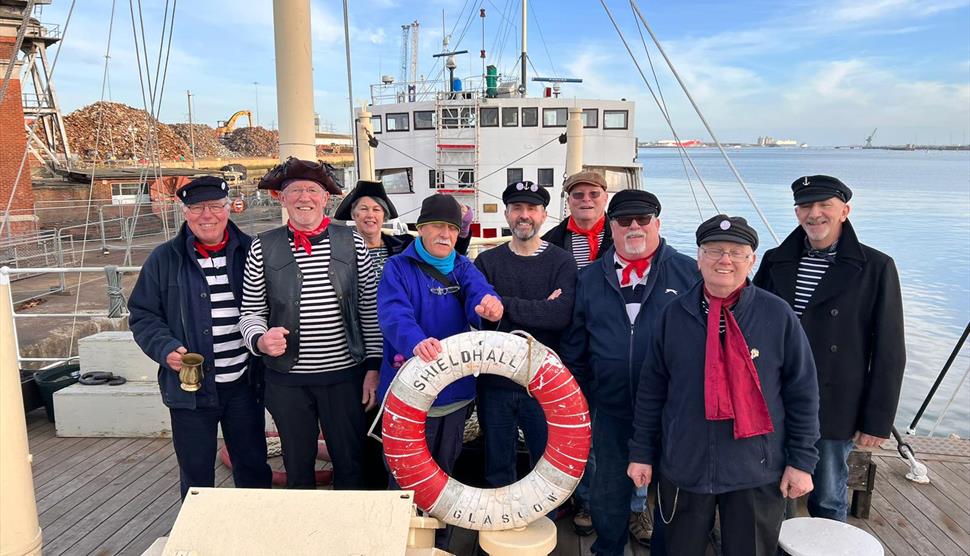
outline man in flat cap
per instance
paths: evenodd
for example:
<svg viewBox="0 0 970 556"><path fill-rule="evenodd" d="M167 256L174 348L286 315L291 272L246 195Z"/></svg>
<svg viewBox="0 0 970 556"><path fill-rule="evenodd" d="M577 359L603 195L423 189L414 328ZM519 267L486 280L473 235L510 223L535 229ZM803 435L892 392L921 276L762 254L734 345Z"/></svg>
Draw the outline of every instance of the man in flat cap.
<svg viewBox="0 0 970 556"><path fill-rule="evenodd" d="M896 267L891 257L860 242L848 218L852 193L848 186L832 176L817 175L798 178L792 185L798 226L777 248L767 251L753 282L788 302L798 316L811 344L818 373L821 401L820 415L821 437L817 446L821 457L814 476L815 488L807 501L811 516L846 521L849 506L847 491L848 470L847 458L854 444L866 448L877 447L890 436L900 393L906 359L901 291Z"/></svg>
<svg viewBox="0 0 970 556"><path fill-rule="evenodd" d="M585 267L605 253L613 244L611 227L607 224L605 213L608 197L606 181L602 175L593 171L583 171L570 176L565 180L563 188L566 195L570 214L569 218L563 221L543 235L542 239L571 253L580 269Z"/></svg>
<svg viewBox="0 0 970 556"><path fill-rule="evenodd" d="M577 269L573 258L565 251L540 238L539 231L547 218L546 208L550 200L548 190L530 181L509 183L502 196L505 207L505 217L512 234L510 242L482 252L475 260L475 265L502 298L505 309L504 317L495 329L505 332L523 330L554 351L559 351L559 338L571 319L575 293ZM518 429L522 430L534 466L546 448L547 432L545 417L539 404L524 388L503 377L483 374L477 380L477 409L485 446L485 480L492 487L506 486L516 481L516 453Z"/></svg>
<svg viewBox="0 0 970 556"><path fill-rule="evenodd" d="M725 556L774 556L787 498L793 499L812 490L811 474L819 457L814 444L818 438L818 390L811 348L794 312L783 300L749 283L747 277L756 260L757 232L742 218L720 214L704 222L696 231L698 266L704 279L668 305L660 316L643 365L637 393L628 475L638 485L649 483L658 464L662 469L657 495L657 507L664 523L668 553L680 556L700 556L706 553L709 535L719 514L722 552Z"/></svg>
<svg viewBox="0 0 970 556"><path fill-rule="evenodd" d="M362 453L365 435L364 411L375 405L381 340L376 311L376 277L364 239L345 226L335 225L323 213L331 194L341 191L324 165L291 158L262 177L259 188L277 190L290 219L287 225L262 233L254 239L246 263L241 328L247 347L266 364L266 403L280 433L288 488L313 489L316 485L314 468L321 428L334 465L334 489L363 489Z"/></svg>
<svg viewBox="0 0 970 556"><path fill-rule="evenodd" d="M628 442L632 436L634 392L647 347L652 339L654 326L662 309L697 282L697 265L693 259L676 251L660 235L660 201L648 191L628 189L616 193L609 204L608 217L614 243L594 264L580 272L572 321L563 338L560 353L565 364L572 371L595 412L592 430L592 447L596 461L596 470L592 480L591 513L597 537L591 549L596 555L622 555L627 541L634 483L625 474L629 458ZM649 513L639 506L635 519L649 520Z"/></svg>
<svg viewBox="0 0 970 556"><path fill-rule="evenodd" d="M164 404L169 408L173 441L180 472L180 493L183 499L190 487L214 487L217 428L220 424L232 464L235 487L270 488L272 473L266 459L264 408L259 397L261 362L249 356L240 333L239 323L243 284L243 270L251 239L229 220L228 186L222 178L205 176L192 181L176 192L185 220L177 236L154 249L144 264L128 302L130 327L140 348L159 365L158 380ZM196 391L183 390L179 377L182 355L188 352L198 353L204 357L202 387Z"/></svg>
<svg viewBox="0 0 970 556"><path fill-rule="evenodd" d="M399 255L387 260L378 290L378 313L384 341L380 376L379 395L383 400L400 366L409 358L416 356L427 362L435 360L442 351L440 340L469 330L472 326L481 330L483 320L497 322L503 318L504 306L482 274L469 259L456 253L454 248L461 224L462 215L460 206L453 196L434 194L423 200L417 223L419 236ZM461 451L464 425L475 397L475 377L465 377L447 386L437 397L428 413L425 427L429 448L433 458L446 473L450 474ZM436 547L447 550L453 528L449 526L436 532ZM396 488L397 482L392 480L391 487Z"/></svg>

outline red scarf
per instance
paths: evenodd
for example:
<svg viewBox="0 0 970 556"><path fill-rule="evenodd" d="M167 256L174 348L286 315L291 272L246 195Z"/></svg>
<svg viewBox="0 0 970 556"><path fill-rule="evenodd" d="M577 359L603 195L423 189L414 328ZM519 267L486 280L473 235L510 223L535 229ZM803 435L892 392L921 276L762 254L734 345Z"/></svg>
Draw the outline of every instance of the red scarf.
<svg viewBox="0 0 970 556"><path fill-rule="evenodd" d="M568 217L567 230L576 234L585 236L588 242L590 254L589 261L593 261L597 258L599 247L599 234L604 230L605 222L605 214L591 229L587 230L581 229L575 221L572 216Z"/></svg>
<svg viewBox="0 0 970 556"><path fill-rule="evenodd" d="M194 248L205 258L210 258L211 253L215 253L223 249L228 242L229 238L228 230L225 230L223 240L215 245L207 246L201 243L197 240L194 241Z"/></svg>
<svg viewBox="0 0 970 556"><path fill-rule="evenodd" d="M734 439L742 439L772 432L774 428L761 388L760 381L747 344L734 317L729 308L736 303L746 283L725 298L719 298L711 294L705 286L704 291L710 303L707 326L705 366L705 415L707 420L721 420L734 419ZM722 344L719 332L719 323L722 313L725 321L725 336Z"/></svg>
<svg viewBox="0 0 970 556"><path fill-rule="evenodd" d="M306 232L295 229L292 224L288 222L288 226L293 235L294 251L303 248L307 255L312 255L312 248L310 238L315 237L323 233L331 222L330 218L325 216L319 226L313 230Z"/></svg>
<svg viewBox="0 0 970 556"><path fill-rule="evenodd" d="M632 260L628 260L621 256L617 252L617 256L623 265L622 274L620 285L625 287L631 283L631 274L635 271L639 279L643 278L650 266L652 259L656 253L656 250L643 259Z"/></svg>

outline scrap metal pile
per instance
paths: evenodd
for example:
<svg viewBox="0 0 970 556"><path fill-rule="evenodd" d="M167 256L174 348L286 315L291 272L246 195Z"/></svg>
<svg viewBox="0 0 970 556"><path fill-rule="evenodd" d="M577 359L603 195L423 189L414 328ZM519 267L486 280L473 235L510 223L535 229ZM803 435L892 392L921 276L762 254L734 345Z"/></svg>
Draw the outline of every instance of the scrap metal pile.
<svg viewBox="0 0 970 556"><path fill-rule="evenodd" d="M198 158L229 158L238 156L221 142L214 128L204 124L195 124L179 123L169 125L169 126L181 139L191 146L194 141L195 155ZM190 126L193 132L190 135Z"/></svg>
<svg viewBox="0 0 970 556"><path fill-rule="evenodd" d="M245 127L236 129L222 140L226 146L240 156L255 157L277 157L279 150L279 136L278 132L259 127Z"/></svg>

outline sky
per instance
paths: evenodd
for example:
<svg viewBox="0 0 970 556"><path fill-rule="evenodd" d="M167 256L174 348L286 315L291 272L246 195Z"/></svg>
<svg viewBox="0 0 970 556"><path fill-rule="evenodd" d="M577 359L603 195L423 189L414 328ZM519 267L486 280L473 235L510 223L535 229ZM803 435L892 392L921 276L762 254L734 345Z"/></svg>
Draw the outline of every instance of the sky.
<svg viewBox="0 0 970 556"><path fill-rule="evenodd" d="M874 145L970 143L970 0L689 0L658 2L638 1L638 7L720 141L753 142L765 135L818 145L860 145L875 128ZM188 121L186 90L193 92L193 121L214 125L242 108L253 111L262 127L276 126L275 66L271 0L183 0L177 4L158 119L167 123ZM420 22L419 74L434 78L441 67L431 55L442 50L442 16L454 50L467 49L471 54L458 56L458 76L481 74L480 50L484 42L487 58L504 75L516 78L522 0L349 0L354 104L370 99L370 88L384 73L400 77L402 24ZM530 75L581 78L583 83L563 85L563 97L627 99L636 101L636 135L643 141L672 138L661 111L599 0L533 1L529 3L528 36ZM143 0L140 19L137 2L115 2L113 19L111 0L78 1L68 23L69 0L55 0L40 13L41 22L60 26L65 35L54 71L54 83L64 113L103 99L144 108L131 20L143 20L149 61L139 60L155 77L166 2ZM350 124L341 0L311 0L315 112L336 131L348 131ZM679 137L711 140L653 43L647 51L629 1L605 0L654 92L660 91ZM541 95L541 84L530 83L530 95ZM486 9L484 37L478 8ZM652 60L658 81L649 70Z"/></svg>

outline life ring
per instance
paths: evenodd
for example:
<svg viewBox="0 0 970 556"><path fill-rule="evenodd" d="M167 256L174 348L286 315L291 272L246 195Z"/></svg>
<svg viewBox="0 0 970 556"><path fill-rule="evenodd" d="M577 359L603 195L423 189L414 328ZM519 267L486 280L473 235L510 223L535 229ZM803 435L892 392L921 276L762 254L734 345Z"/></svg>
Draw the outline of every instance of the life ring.
<svg viewBox="0 0 970 556"><path fill-rule="evenodd" d="M231 211L234 213L242 213L246 207L245 202L242 198L238 198L233 200L231 204Z"/></svg>
<svg viewBox="0 0 970 556"><path fill-rule="evenodd" d="M320 469L315 471L315 479L318 486L328 485L332 483L333 473L332 469ZM318 438L318 450L316 459L323 461L331 461L327 447L322 434ZM277 486L286 487L287 477L286 471L272 470L272 485ZM232 471L232 463L225 443L219 451L218 455L220 462ZM266 438L278 438L280 433L273 431L266 431Z"/></svg>
<svg viewBox="0 0 970 556"><path fill-rule="evenodd" d="M382 424L383 445L389 468L403 490L413 490L415 503L435 517L449 524L473 530L502 530L526 526L566 501L581 479L590 449L591 425L587 403L571 373L551 350L530 338L499 332L469 332L456 335L441 341L443 351L437 359L427 363L416 357L409 360L398 372L387 393ZM548 440L544 454L531 473L516 483L496 489L484 489L467 486L448 476L432 458L426 442L425 425L428 410L445 386L463 377L482 373L503 376L527 388L543 409L548 427Z"/></svg>

